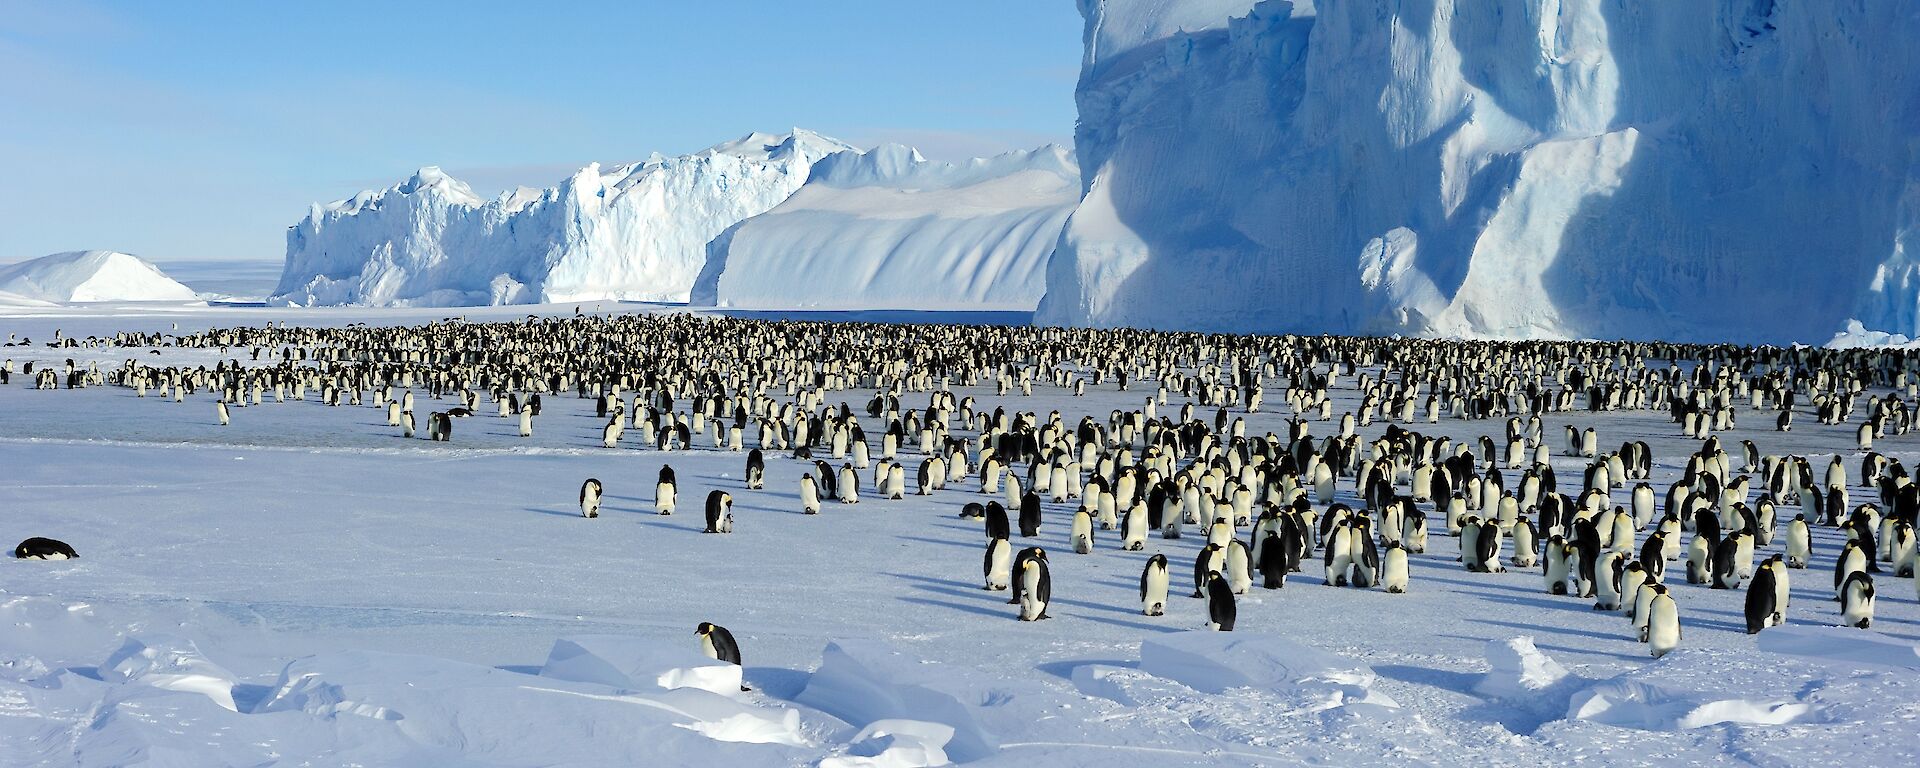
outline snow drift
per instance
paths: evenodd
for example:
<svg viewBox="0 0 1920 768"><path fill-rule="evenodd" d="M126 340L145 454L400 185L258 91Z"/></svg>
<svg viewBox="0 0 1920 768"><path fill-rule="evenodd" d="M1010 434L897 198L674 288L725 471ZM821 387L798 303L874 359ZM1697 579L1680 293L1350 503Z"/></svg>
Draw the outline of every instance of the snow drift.
<svg viewBox="0 0 1920 768"><path fill-rule="evenodd" d="M168 276L153 264L133 255L114 251L92 250L57 253L0 268L0 302L17 304L163 301L170 302L192 302L198 299L191 289Z"/></svg>
<svg viewBox="0 0 1920 768"><path fill-rule="evenodd" d="M956 164L928 161L912 148L885 144L866 153L842 152L817 163L806 185L775 209L737 224L710 243L707 262L694 284L691 303L741 308L958 309L1032 310L1044 292L1045 263L1079 195L1079 172L1069 151L1054 145Z"/></svg>
<svg viewBox="0 0 1920 768"><path fill-rule="evenodd" d="M270 302L279 305L459 306L606 300L684 301L705 258L707 243L734 223L773 208L806 182L813 162L851 146L798 128L780 137L757 133L686 156L661 157L605 170L590 164L557 186L541 190L519 189L484 202L465 184L430 166L394 187L317 207L288 232L286 264Z"/></svg>
<svg viewBox="0 0 1920 768"><path fill-rule="evenodd" d="M1920 6L1889 0L1834 5L1750 0L1668 3L1537 0L1471 4L1454 0L1081 0L1086 21L1076 140L1086 191L1050 262L1038 322L1278 332L1380 332L1507 337L1621 337L1825 342L1855 317L1868 329L1920 337L1920 265L1913 257L1920 220L1920 52L1907 42L1920 34Z"/></svg>

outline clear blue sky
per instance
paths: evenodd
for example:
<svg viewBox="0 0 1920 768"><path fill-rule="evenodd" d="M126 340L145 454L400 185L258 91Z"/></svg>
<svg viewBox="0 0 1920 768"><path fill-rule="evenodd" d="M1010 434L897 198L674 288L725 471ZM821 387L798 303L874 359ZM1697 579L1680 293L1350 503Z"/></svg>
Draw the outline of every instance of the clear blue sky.
<svg viewBox="0 0 1920 768"><path fill-rule="evenodd" d="M619 162L695 150L757 130L814 129L861 145L900 140L947 159L1070 140L1075 113L1071 96L1080 54L1080 21L1072 0L711 0L531 3L525 2L99 2L0 0L0 264L74 249L116 249L160 260L281 258L285 231L314 203L397 182L420 165L440 165L486 195L519 184L549 186L588 161Z"/></svg>

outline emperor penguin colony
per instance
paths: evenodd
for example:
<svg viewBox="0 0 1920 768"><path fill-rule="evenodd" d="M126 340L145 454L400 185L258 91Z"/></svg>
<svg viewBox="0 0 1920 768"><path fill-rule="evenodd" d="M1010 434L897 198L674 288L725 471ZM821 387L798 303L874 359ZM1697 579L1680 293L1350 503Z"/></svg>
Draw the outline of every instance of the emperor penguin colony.
<svg viewBox="0 0 1920 768"><path fill-rule="evenodd" d="M1919 487L1906 467L1920 386L1920 355L1897 350L1843 350L1626 342L1479 342L1350 337L1240 336L1122 330L752 320L670 311L482 321L453 318L415 325L266 326L122 331L10 344L8 369L34 373L8 390L8 408L103 407L149 435L176 436L206 425L228 440L335 444L463 461L492 456L555 477L498 504L556 513L510 516L503 533L558 560L605 536L637 541L626 562L597 563L579 590L698 590L700 652L738 667L743 641L784 636L780 600L848 599L875 613L907 611L930 632L968 631L989 649L1072 642L1090 626L1147 641L1173 630L1315 636L1364 656L1402 613L1429 624L1391 630L1486 637L1579 635L1626 669L1701 648L1747 647L1796 624L1913 636ZM95 545L87 528L36 521L15 558L58 561L89 552L83 564L148 555ZM461 525L465 513L420 500L420 525ZM685 551L700 564L661 578L646 562ZM731 583L771 579L799 590L780 597ZM705 499L696 520L676 515L681 497ZM1072 673L1081 691L1113 686Z"/></svg>

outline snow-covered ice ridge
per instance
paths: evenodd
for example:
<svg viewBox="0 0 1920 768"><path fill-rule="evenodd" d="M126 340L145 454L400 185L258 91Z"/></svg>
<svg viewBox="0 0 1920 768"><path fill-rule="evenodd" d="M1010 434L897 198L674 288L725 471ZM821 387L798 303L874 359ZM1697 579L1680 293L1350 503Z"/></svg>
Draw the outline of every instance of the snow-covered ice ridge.
<svg viewBox="0 0 1920 768"><path fill-rule="evenodd" d="M541 190L522 188L483 201L465 184L430 166L399 185L315 208L288 232L286 266L270 302L281 305L456 306L609 300L684 301L705 259L707 243L733 223L775 207L804 183L815 160L853 147L797 127L787 135L754 134L682 157L654 156L643 162L605 169L591 163L557 186Z"/></svg>
<svg viewBox="0 0 1920 768"><path fill-rule="evenodd" d="M1079 173L1070 151L1054 145L956 164L928 161L912 148L889 143L864 153L842 152L817 163L806 185L775 209L739 223L715 239L691 294L693 305L750 308L876 309L880 308L1033 310L1044 291L1044 269L1063 224L1079 198Z"/></svg>
<svg viewBox="0 0 1920 768"><path fill-rule="evenodd" d="M112 302L196 302L197 298L193 290L171 278L151 263L130 254L104 250L89 250L58 253L10 265L0 266L0 305L27 306Z"/></svg>
<svg viewBox="0 0 1920 768"><path fill-rule="evenodd" d="M1837 4L1739 0L1645 3L1563 0L1469 3L1452 0L1081 0L1086 30L1076 143L1087 190L1050 265L1039 322L1269 331L1386 332L1493 337L1653 337L1708 340L1825 342L1857 318L1866 330L1920 337L1920 265L1913 258L1920 221L1920 74L1920 5L1892 0Z"/></svg>

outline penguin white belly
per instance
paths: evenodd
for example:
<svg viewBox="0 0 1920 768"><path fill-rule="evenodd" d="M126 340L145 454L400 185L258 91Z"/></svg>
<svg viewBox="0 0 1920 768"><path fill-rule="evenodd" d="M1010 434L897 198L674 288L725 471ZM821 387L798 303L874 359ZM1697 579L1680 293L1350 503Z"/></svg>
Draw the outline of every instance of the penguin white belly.
<svg viewBox="0 0 1920 768"><path fill-rule="evenodd" d="M1143 505L1136 505L1129 511L1123 530L1123 549L1130 551L1143 551L1148 532L1148 521L1146 511Z"/></svg>
<svg viewBox="0 0 1920 768"><path fill-rule="evenodd" d="M1164 614L1169 588L1169 575L1166 568L1154 568L1146 575L1146 589L1142 601L1143 614L1149 616L1160 616Z"/></svg>
<svg viewBox="0 0 1920 768"><path fill-rule="evenodd" d="M1660 658L1677 647L1681 638L1681 634L1676 603L1670 595L1658 595L1650 602L1647 632L1651 655L1655 658Z"/></svg>
<svg viewBox="0 0 1920 768"><path fill-rule="evenodd" d="M1020 617L1023 621L1037 621L1045 611L1046 603L1039 598L1040 575L1037 569L1029 568L1023 574Z"/></svg>
<svg viewBox="0 0 1920 768"><path fill-rule="evenodd" d="M1400 594L1407 591L1409 579L1409 568L1407 550L1400 547L1390 547L1384 555L1382 566L1382 584L1388 593Z"/></svg>

